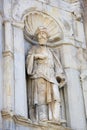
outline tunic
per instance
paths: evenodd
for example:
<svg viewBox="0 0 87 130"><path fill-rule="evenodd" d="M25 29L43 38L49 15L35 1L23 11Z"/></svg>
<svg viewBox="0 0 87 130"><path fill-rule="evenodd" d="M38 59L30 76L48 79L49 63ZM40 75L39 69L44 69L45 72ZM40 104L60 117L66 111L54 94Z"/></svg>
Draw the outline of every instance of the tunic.
<svg viewBox="0 0 87 130"><path fill-rule="evenodd" d="M36 82L40 82L41 78L45 80L42 82L49 82L48 85L45 86L47 86L46 89L47 92L45 93L47 94L46 96L47 98L45 99L47 99L46 103L48 103L54 100L54 101L56 100L60 101L60 99L58 89L58 83L56 79L56 77L57 77L61 74L59 73L63 73L63 70L59 60L56 55L55 55L51 49L47 48L45 54L44 53L42 54L47 56L46 57L42 59L36 59L34 58L34 54L38 53L36 52L38 48L37 46L36 46L32 48L28 54L27 59L27 72L29 76L30 79L35 82L34 93L34 96L31 98L33 98L33 102L34 104L38 104L38 88L36 87L42 83L36 83ZM47 84L48 83L43 83L46 84Z"/></svg>
<svg viewBox="0 0 87 130"><path fill-rule="evenodd" d="M60 99L59 88L58 89L59 83L57 81L57 77L59 77L63 72L63 70L59 60L55 53L50 49L48 48L47 47L45 51L40 51L39 47L38 46L32 47L28 54L27 59L27 63L26 61L27 67L27 73L29 77L30 80L31 78L31 84L32 85L28 86L29 92L29 105L32 106L42 106L37 108L39 108L39 113L41 118L43 118L44 117L46 120L47 116L47 106L52 103L57 101L58 102L60 103ZM35 58L36 53L37 54L41 54L42 56L42 58ZM41 113L44 113L44 116L42 116L41 117ZM32 113L31 111L31 115L33 115Z"/></svg>

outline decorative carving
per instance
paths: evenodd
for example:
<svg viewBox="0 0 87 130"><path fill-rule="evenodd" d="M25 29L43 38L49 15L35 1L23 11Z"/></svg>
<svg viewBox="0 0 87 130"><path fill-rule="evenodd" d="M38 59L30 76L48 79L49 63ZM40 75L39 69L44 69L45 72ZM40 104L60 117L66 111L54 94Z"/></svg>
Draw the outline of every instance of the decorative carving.
<svg viewBox="0 0 87 130"><path fill-rule="evenodd" d="M2 109L1 114L4 119L12 119L13 113L12 111L8 111L10 112L3 110Z"/></svg>
<svg viewBox="0 0 87 130"><path fill-rule="evenodd" d="M60 83L60 86L64 85L65 81L65 76L64 76L62 67L60 62L57 56L54 51L46 46L49 35L47 28L41 27L39 27L36 32L35 35L38 41L39 45L35 46L32 47L28 53L27 60L27 72L28 76L31 81L31 85L28 86L29 92L29 104L30 116L31 120L36 121L47 121L60 122L60 97L59 90L58 88Z"/></svg>
<svg viewBox="0 0 87 130"><path fill-rule="evenodd" d="M56 21L57 20L55 20L50 16L45 13L38 11L32 11L31 13L30 11L27 15L27 16L24 17L25 25L24 33L25 37L29 42L33 43L38 44L37 42L37 38L35 37L35 33L36 29L40 26L45 26L43 27L47 28L47 30L49 34L49 40L50 42L57 41L61 40L63 37L63 35L62 30L60 26Z"/></svg>

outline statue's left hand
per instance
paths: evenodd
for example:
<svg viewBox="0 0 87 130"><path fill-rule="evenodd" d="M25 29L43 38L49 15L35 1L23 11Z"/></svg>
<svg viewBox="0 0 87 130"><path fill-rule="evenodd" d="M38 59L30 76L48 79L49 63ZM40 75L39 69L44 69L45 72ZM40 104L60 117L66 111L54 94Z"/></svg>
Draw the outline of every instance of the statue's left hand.
<svg viewBox="0 0 87 130"><path fill-rule="evenodd" d="M56 77L59 84L59 86L60 88L65 86L66 82L66 79L64 74L60 74Z"/></svg>
<svg viewBox="0 0 87 130"><path fill-rule="evenodd" d="M67 82L65 81L67 80L62 80L59 84L59 88L61 88L65 86Z"/></svg>

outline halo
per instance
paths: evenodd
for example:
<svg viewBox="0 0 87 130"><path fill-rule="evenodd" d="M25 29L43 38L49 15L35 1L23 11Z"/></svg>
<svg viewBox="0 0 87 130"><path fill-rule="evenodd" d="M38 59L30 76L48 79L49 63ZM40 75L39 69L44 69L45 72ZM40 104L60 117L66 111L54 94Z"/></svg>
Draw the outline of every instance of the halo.
<svg viewBox="0 0 87 130"><path fill-rule="evenodd" d="M25 39L34 44L38 44L37 40L35 36L35 33L37 29L38 28L42 26L42 27L46 28L49 35L49 37L48 41L52 43L56 41L60 41L63 37L63 32L61 28L55 19L50 16L47 14L43 12L37 11L34 11L30 12L25 16L24 21L25 25L24 29L24 33Z"/></svg>

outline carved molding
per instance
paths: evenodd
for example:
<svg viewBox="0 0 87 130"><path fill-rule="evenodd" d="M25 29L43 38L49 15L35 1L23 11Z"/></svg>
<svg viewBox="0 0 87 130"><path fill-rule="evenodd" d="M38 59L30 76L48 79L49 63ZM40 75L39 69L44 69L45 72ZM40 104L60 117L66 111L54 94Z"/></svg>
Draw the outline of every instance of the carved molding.
<svg viewBox="0 0 87 130"><path fill-rule="evenodd" d="M6 119L12 119L13 113L11 112L7 112L9 111L2 110L1 113L3 118Z"/></svg>
<svg viewBox="0 0 87 130"><path fill-rule="evenodd" d="M33 122L29 119L26 119L25 117L18 115L13 115L13 119L15 122L16 123L22 125L27 126Z"/></svg>
<svg viewBox="0 0 87 130"><path fill-rule="evenodd" d="M34 128L43 128L47 130L50 128L52 128L56 130L72 130L70 128L64 127L55 122L56 123L48 122L42 122L35 124L37 123L32 123L32 121L31 120L19 115L14 114L13 112L9 111L2 110L1 112L3 119L9 119L7 120L12 119L16 124L20 125Z"/></svg>
<svg viewBox="0 0 87 130"><path fill-rule="evenodd" d="M3 53L3 57L7 57L8 56L13 57L13 53L10 51L4 51Z"/></svg>
<svg viewBox="0 0 87 130"><path fill-rule="evenodd" d="M3 19L3 24L8 23L6 22L11 23L12 20L5 17Z"/></svg>
<svg viewBox="0 0 87 130"><path fill-rule="evenodd" d="M12 21L12 25L21 29L24 29L24 22L22 22Z"/></svg>

